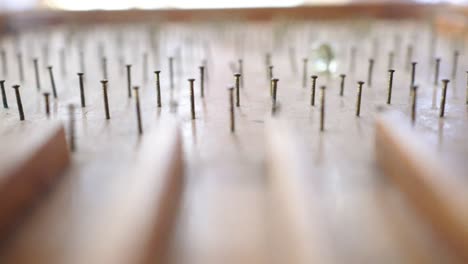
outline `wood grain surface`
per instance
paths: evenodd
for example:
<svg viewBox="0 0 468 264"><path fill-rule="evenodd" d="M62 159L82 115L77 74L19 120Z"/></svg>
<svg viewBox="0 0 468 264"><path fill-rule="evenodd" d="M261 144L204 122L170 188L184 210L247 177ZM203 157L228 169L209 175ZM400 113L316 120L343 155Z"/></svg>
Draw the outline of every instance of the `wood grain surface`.
<svg viewBox="0 0 468 264"><path fill-rule="evenodd" d="M132 64L132 85L139 85L144 136L155 126L165 126L160 120L169 119L179 122L183 145L184 179L180 212L174 222L176 231L164 242L169 244L166 260L156 255L154 263L302 263L318 257L322 263L464 263L450 245L434 231L430 220L417 213L413 203L395 183L389 180L378 166L375 149L375 119L381 112L394 111L410 116L410 73L406 56L408 46L412 44L413 54L409 61L418 61L414 83L419 85L415 126L411 128L438 158L440 163L463 171L466 167L467 147L466 75L465 44L454 36L439 34L427 19L397 21L356 19L310 21L283 19L252 22L220 19L207 22L173 22L91 26L61 26L22 33L4 38L1 43L8 55L7 84L21 83L26 120L44 120L44 98L37 92L31 60L39 56L42 90L50 90L51 86L45 66L53 66L59 98L52 103L51 119L69 123L67 107L70 102L76 105L75 119L77 148L69 171L47 199L35 209L1 251L0 263L62 263L83 260L86 256L77 254L76 246L86 240L90 249L101 249L101 239L91 240L96 234L90 226L110 220L108 212L130 212L135 218L119 224L143 221L143 208L109 206L108 198L113 196L113 185L136 180L131 175L146 144L138 134L134 97L128 98L125 64ZM234 84L233 74L239 70L238 59L243 59L243 86L240 90L240 107L235 107L236 131L230 132L230 117L227 87ZM433 84L434 57L441 57L440 79L450 78L445 118L438 117L441 86ZM109 104L112 119L105 120L101 83L103 77L101 56L107 56ZM273 112L265 54L270 52L274 78L278 78L277 108ZM10 87L7 94L12 106L0 112L1 125L20 126ZM388 81L388 53L394 51L395 76L391 106L386 104ZM85 72L86 108L79 107L78 71ZM323 72L323 44L328 44L333 56L330 75ZM324 131L320 131L320 89L321 85L326 86ZM361 80L366 82L363 91L360 117L355 117L357 84ZM157 107L154 70L161 70L162 107ZM26 75L24 82L20 82L15 54L19 49L23 54ZM195 120L191 120L189 78L195 78ZM205 96L200 95L199 66L206 61ZM311 107L311 74L318 74L316 105ZM309 60L306 89L302 84L302 60L306 56ZM367 84L368 58L375 59L372 86ZM174 87L171 89L168 57L174 57ZM460 53L456 75L452 75L453 52L457 49ZM340 73L346 73L344 96L339 96ZM60 52L65 47L66 70L62 72ZM351 64L351 48L356 47L356 64ZM272 119L282 125L267 126L266 122ZM157 207L157 203L142 199L145 205ZM116 238L115 245L125 245L126 241ZM465 174L458 174L461 182L466 182ZM148 54L148 67L143 55Z"/></svg>
<svg viewBox="0 0 468 264"><path fill-rule="evenodd" d="M394 180L416 205L416 209L421 211L425 218L432 222L436 230L443 236L447 238L447 242L453 245L464 258L466 258L468 233L467 217L468 207L468 198L464 189L466 184L454 175L451 167L442 165L437 159L435 152L429 149L417 139L417 134L413 132L403 118L397 115L388 115L378 120L376 131L376 154L377 160L387 175Z"/></svg>
<svg viewBox="0 0 468 264"><path fill-rule="evenodd" d="M0 198L2 202L0 204L0 233L3 237L8 236L18 223L21 223L21 217L33 205L38 203L34 201L40 200L43 193L50 189L60 175L62 175L70 163L70 157L66 141L64 128L57 122L23 122L20 124L8 127L2 127L2 149L0 152Z"/></svg>

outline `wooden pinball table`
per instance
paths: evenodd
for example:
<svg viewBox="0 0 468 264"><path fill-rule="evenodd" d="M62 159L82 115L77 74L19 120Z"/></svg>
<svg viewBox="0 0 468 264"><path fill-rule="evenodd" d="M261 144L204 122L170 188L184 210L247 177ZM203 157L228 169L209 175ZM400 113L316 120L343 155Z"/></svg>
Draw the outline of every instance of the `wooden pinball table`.
<svg viewBox="0 0 468 264"><path fill-rule="evenodd" d="M397 3L361 4L283 8L209 10L101 11L79 12L51 11L4 14L0 17L1 39L0 77L5 91L0 112L0 263L382 263L466 263L468 259L468 112L466 44L466 12L462 7ZM394 70L390 86L389 68ZM240 74L236 88L235 73ZM364 82L359 93L358 81Z"/></svg>

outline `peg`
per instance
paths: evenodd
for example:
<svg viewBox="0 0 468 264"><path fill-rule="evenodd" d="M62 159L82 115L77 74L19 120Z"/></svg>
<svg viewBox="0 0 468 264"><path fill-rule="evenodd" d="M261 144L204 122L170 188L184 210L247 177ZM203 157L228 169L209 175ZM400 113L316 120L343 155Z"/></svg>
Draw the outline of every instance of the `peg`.
<svg viewBox="0 0 468 264"><path fill-rule="evenodd" d="M273 79L273 67L274 66L270 65L268 67L268 72L269 80Z"/></svg>
<svg viewBox="0 0 468 264"><path fill-rule="evenodd" d="M195 79L188 79L188 80L190 84L190 96L191 114L191 119L194 120L195 120L196 116L195 117L195 113L194 90L194 83Z"/></svg>
<svg viewBox="0 0 468 264"><path fill-rule="evenodd" d="M157 107L161 107L162 106L161 101L161 97L160 80L160 72L162 72L158 70L154 72L156 75L156 86L157 102Z"/></svg>
<svg viewBox="0 0 468 264"><path fill-rule="evenodd" d="M267 80L270 80L271 82L272 77L269 70L269 66L271 66L271 55L270 53L266 53L265 56L265 63L267 76Z"/></svg>
<svg viewBox="0 0 468 264"><path fill-rule="evenodd" d="M307 84L307 72L308 60L309 59L305 58L303 60L303 78L302 82L303 88L306 88Z"/></svg>
<svg viewBox="0 0 468 264"><path fill-rule="evenodd" d="M413 125L415 124L416 118L416 108L417 92L418 86L414 85L412 89L412 96L411 113L411 120Z"/></svg>
<svg viewBox="0 0 468 264"><path fill-rule="evenodd" d="M273 91L272 93L272 97L273 109L276 109L277 90L277 82L278 84L279 79L274 78L273 80L272 78L272 87L273 87L272 91Z"/></svg>
<svg viewBox="0 0 468 264"><path fill-rule="evenodd" d="M43 94L45 101L45 110L47 118L51 117L50 116L50 93L48 92L44 92Z"/></svg>
<svg viewBox="0 0 468 264"><path fill-rule="evenodd" d="M431 23L430 32L429 46L428 50L429 52L428 56L429 60L428 62L430 65L433 61L432 60L435 56L436 49L438 40L437 33L435 29L435 23Z"/></svg>
<svg viewBox="0 0 468 264"><path fill-rule="evenodd" d="M228 88L229 94L229 101L230 107L229 105L230 115L230 131L233 132L235 131L235 120L234 103L234 87L230 87Z"/></svg>
<svg viewBox="0 0 468 264"><path fill-rule="evenodd" d="M204 66L199 66L200 74L200 94L203 99L204 96L204 78L205 80L204 71Z"/></svg>
<svg viewBox="0 0 468 264"><path fill-rule="evenodd" d="M452 69L451 76L454 83L456 83L456 76L458 63L459 55L459 51L457 50L455 50L453 56Z"/></svg>
<svg viewBox="0 0 468 264"><path fill-rule="evenodd" d="M86 107L85 96L84 86L83 77L84 74L82 73L77 73L77 74L79 78L80 97L81 99L81 107Z"/></svg>
<svg viewBox="0 0 468 264"><path fill-rule="evenodd" d="M372 59L369 59L368 76L368 86L371 87L372 85L372 79L374 63L374 59L370 58Z"/></svg>
<svg viewBox="0 0 468 264"><path fill-rule="evenodd" d="M173 57L169 57L169 67L170 83L170 88L173 89L174 87L174 72L173 63L174 59Z"/></svg>
<svg viewBox="0 0 468 264"><path fill-rule="evenodd" d="M271 65L272 63L271 56L271 52L270 54L269 52L265 54L265 61L267 66Z"/></svg>
<svg viewBox="0 0 468 264"><path fill-rule="evenodd" d="M141 117L140 103L139 94L139 88L138 86L134 86L133 88L135 93L135 102L136 108L137 124L139 136L143 134L142 122Z"/></svg>
<svg viewBox="0 0 468 264"><path fill-rule="evenodd" d="M131 88L132 83L131 78L131 66L132 66L131 64L127 64L126 66L127 78L127 86L128 98L131 98L132 97Z"/></svg>
<svg viewBox="0 0 468 264"><path fill-rule="evenodd" d="M388 70L389 74L388 90L387 97L387 104L391 104L392 91L393 83L393 76L395 71L394 69L390 69Z"/></svg>
<svg viewBox="0 0 468 264"><path fill-rule="evenodd" d="M17 102L17 104L19 115L21 121L25 120L25 118L23 108L21 97L19 89L20 86L18 85L14 85L12 86L15 91L16 98Z"/></svg>
<svg viewBox="0 0 468 264"><path fill-rule="evenodd" d="M325 119L325 93L326 87L324 86L322 86L320 87L321 91L321 95L320 102L321 100L320 113L320 131L324 131L325 125L324 127Z"/></svg>
<svg viewBox="0 0 468 264"><path fill-rule="evenodd" d="M235 84L236 100L236 107L239 107L240 105L240 81L241 75L240 73L236 73L235 75L234 73L235 79Z"/></svg>
<svg viewBox="0 0 468 264"><path fill-rule="evenodd" d="M76 148L75 139L75 119L74 117L75 107L73 104L69 104L68 106L69 116L69 144L70 150L71 152L75 152Z"/></svg>
<svg viewBox="0 0 468 264"><path fill-rule="evenodd" d="M20 52L19 52L15 55L17 55L18 66L18 70L19 76L21 82L24 82L24 70L22 57L22 53Z"/></svg>
<svg viewBox="0 0 468 264"><path fill-rule="evenodd" d="M239 72L239 73L241 77L240 78L240 87L243 88L244 86L244 82L243 67L243 61L244 60L240 59L238 60Z"/></svg>
<svg viewBox="0 0 468 264"><path fill-rule="evenodd" d="M34 57L33 62L35 74L36 85L37 91L40 91L41 89L40 82L40 78L38 66L38 60L39 59L35 58Z"/></svg>
<svg viewBox="0 0 468 264"><path fill-rule="evenodd" d="M410 90L411 92L411 90L414 85L415 81L416 65L417 63L416 62L412 62L411 65L412 65L411 70L411 75Z"/></svg>
<svg viewBox="0 0 468 264"><path fill-rule="evenodd" d="M54 99L57 99L58 95L57 97L57 92L55 84L54 76L53 75L52 66L48 66L47 68L49 72L49 75L52 88L53 95Z"/></svg>
<svg viewBox="0 0 468 264"><path fill-rule="evenodd" d="M343 96L344 95L344 91L345 79L346 75L344 74L340 74L341 81L340 82L340 96Z"/></svg>
<svg viewBox="0 0 468 264"><path fill-rule="evenodd" d="M105 110L105 115L107 120L109 120L111 118L110 115L108 99L107 89L107 85L108 81L106 80L101 80L103 91L104 106Z"/></svg>
<svg viewBox="0 0 468 264"><path fill-rule="evenodd" d="M316 81L318 77L319 76L313 75L311 76L312 80L311 95L311 106L314 106L315 104L315 97L316 85Z"/></svg>
<svg viewBox="0 0 468 264"><path fill-rule="evenodd" d="M363 81L359 81L358 84L358 90L356 106L356 116L360 116L361 101L362 91L362 87L364 83Z"/></svg>
<svg viewBox="0 0 468 264"><path fill-rule="evenodd" d="M8 104L4 83L5 85L5 80L0 80L0 86L2 97L3 106L6 110L8 108Z"/></svg>
<svg viewBox="0 0 468 264"><path fill-rule="evenodd" d="M204 76L206 81L210 80L209 79L208 64L207 59L203 59L202 61L202 65L204 68Z"/></svg>
<svg viewBox="0 0 468 264"><path fill-rule="evenodd" d="M440 58L436 58L435 61L435 66L434 81L434 85L437 86L439 85L439 77L440 67L440 63L441 59Z"/></svg>
<svg viewBox="0 0 468 264"><path fill-rule="evenodd" d="M446 95L447 93L447 88L449 81L448 79L443 79L442 81L443 85L441 101L440 106L440 112L439 116L442 117L444 117L445 113Z"/></svg>

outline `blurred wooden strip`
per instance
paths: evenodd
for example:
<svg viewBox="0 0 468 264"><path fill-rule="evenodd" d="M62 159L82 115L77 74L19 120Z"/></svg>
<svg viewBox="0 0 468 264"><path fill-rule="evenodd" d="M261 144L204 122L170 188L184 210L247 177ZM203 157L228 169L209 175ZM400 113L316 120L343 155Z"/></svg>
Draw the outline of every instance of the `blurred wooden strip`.
<svg viewBox="0 0 468 264"><path fill-rule="evenodd" d="M141 148L136 154L136 159L134 169L125 173L127 177L120 177L109 196L98 223L92 223L89 229L89 238L80 245L67 263L84 263L95 264L108 263L119 264L160 263L167 248L176 215L182 190L183 178L183 165L181 135L175 122L160 122L159 128L144 135L140 143Z"/></svg>
<svg viewBox="0 0 468 264"><path fill-rule="evenodd" d="M462 14L455 11L450 12L437 15L434 20L436 29L439 34L444 35L448 35L448 36L452 35L465 36L466 39L466 33L468 29L468 24L465 15Z"/></svg>
<svg viewBox="0 0 468 264"><path fill-rule="evenodd" d="M465 189L466 185L458 181L449 168L444 168L437 159L436 154L421 142L417 135L409 126L410 122L401 116L392 113L381 116L376 122L376 154L378 163L387 176L391 178L409 198L416 208L433 226L437 233L447 241L463 258L468 259L468 193Z"/></svg>
<svg viewBox="0 0 468 264"><path fill-rule="evenodd" d="M179 22L183 21L230 20L266 21L276 19L308 20L313 19L336 19L367 18L414 19L427 17L441 9L445 5L409 3L396 3L392 2L374 3L358 2L338 5L334 4L325 4L305 6L274 8L275 7L253 8L202 9L170 9L140 10L136 9L104 11L100 10L86 11L67 11L59 10L23 11L0 14L0 21L5 20L9 28L28 28L47 25L68 24L113 23L154 22L167 21Z"/></svg>
<svg viewBox="0 0 468 264"><path fill-rule="evenodd" d="M285 235L279 234L281 238L281 252L286 259L282 263L295 263L299 264L316 263L333 263L330 250L327 246L327 242L323 233L324 227L318 220L320 216L318 209L314 204L314 196L311 192L310 186L307 183L311 176L311 171L308 167L307 156L301 149L296 141L296 135L292 134L286 124L280 121L272 120L266 130L266 148L268 180L275 212L279 214L278 217L282 220L284 227L276 230L285 230Z"/></svg>
<svg viewBox="0 0 468 264"><path fill-rule="evenodd" d="M65 169L70 163L70 157L65 136L64 128L60 123L48 123L32 126L20 126L21 133L12 132L1 136L0 141L1 148L0 153L0 236L6 235L15 224L19 217L37 197L41 193L51 186L52 183Z"/></svg>

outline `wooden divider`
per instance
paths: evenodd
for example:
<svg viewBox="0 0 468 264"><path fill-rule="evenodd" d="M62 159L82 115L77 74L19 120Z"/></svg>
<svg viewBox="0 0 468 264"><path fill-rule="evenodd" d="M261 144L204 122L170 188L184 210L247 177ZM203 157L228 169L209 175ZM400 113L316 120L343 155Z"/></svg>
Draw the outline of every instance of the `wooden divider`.
<svg viewBox="0 0 468 264"><path fill-rule="evenodd" d="M41 193L45 191L62 173L70 163L70 155L68 149L63 126L60 123L49 122L35 126L22 125L20 132L12 132L4 134L0 138L0 236L6 235L15 224L19 218Z"/></svg>
<svg viewBox="0 0 468 264"><path fill-rule="evenodd" d="M280 222L280 228L275 229L278 235L283 232L281 240L283 256L286 258L284 263L294 263L298 264L315 263L332 263L331 253L327 247L327 243L322 233L323 227L318 220L320 218L317 207L315 206L307 184L307 179L311 177L306 155L305 156L295 139L297 138L290 131L286 123L276 120L272 120L266 127L266 150L268 181L269 190L272 196L271 200L275 205L275 211Z"/></svg>
<svg viewBox="0 0 468 264"><path fill-rule="evenodd" d="M96 264L107 263L120 264L161 263L168 245L177 213L183 185L183 169L182 146L180 133L176 122L161 122L157 129L144 135L141 142L142 149L138 152L137 157L133 170L125 172L126 176L119 178L119 182L113 184L113 189L108 196L97 223L92 223L87 230L89 236L79 243L67 263L81 263Z"/></svg>
<svg viewBox="0 0 468 264"><path fill-rule="evenodd" d="M468 260L468 194L465 183L459 182L449 167L445 167L438 160L435 152L423 144L418 136L409 126L410 122L399 115L392 113L381 116L376 122L376 153L378 163L386 175L392 179L406 195L420 214L430 222L439 235L447 241L451 246L457 250L462 257Z"/></svg>
<svg viewBox="0 0 468 264"><path fill-rule="evenodd" d="M339 5L329 4L324 4L305 6L274 8L269 7L257 8L198 9L186 9L124 10L102 11L104 10L81 11L49 10L15 12L0 14L0 21L5 20L4 24L0 24L0 32L7 29L18 28L29 28L48 25L67 24L80 25L98 23L119 23L152 22L171 21L171 22L237 20L242 21L265 21L276 19L308 20L321 19L329 20L334 19L371 18L390 19L413 19L429 17L448 7L447 5L431 5L405 2L397 3L390 1L386 2L372 3L358 2Z"/></svg>

